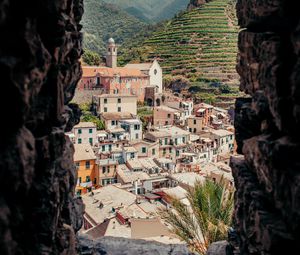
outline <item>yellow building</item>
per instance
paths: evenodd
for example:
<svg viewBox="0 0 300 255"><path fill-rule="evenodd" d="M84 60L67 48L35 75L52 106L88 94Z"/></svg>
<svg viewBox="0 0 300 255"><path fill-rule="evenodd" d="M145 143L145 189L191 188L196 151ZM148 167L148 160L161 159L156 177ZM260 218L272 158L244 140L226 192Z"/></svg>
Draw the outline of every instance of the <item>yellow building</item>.
<svg viewBox="0 0 300 255"><path fill-rule="evenodd" d="M80 194L85 193L89 191L94 187L98 186L99 181L98 178L98 171L96 165L96 157L92 148L90 144L75 144L74 147L75 147L74 160L76 166L77 172L77 181L76 192Z"/></svg>

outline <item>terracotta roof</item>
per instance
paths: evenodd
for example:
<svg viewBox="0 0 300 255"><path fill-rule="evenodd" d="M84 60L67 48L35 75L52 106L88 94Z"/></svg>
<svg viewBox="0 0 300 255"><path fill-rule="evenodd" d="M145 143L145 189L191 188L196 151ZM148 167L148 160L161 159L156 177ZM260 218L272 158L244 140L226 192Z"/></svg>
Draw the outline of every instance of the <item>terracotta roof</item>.
<svg viewBox="0 0 300 255"><path fill-rule="evenodd" d="M153 63L138 63L136 64L128 64L124 67L126 68L133 69L144 70L148 70L152 67Z"/></svg>
<svg viewBox="0 0 300 255"><path fill-rule="evenodd" d="M94 97L105 98L115 98L130 97L137 97L136 95L124 94L102 94L100 95L94 95Z"/></svg>
<svg viewBox="0 0 300 255"><path fill-rule="evenodd" d="M75 150L74 157L74 161L89 160L96 159L96 157L92 148L90 144L75 144L74 146Z"/></svg>
<svg viewBox="0 0 300 255"><path fill-rule="evenodd" d="M81 122L75 126L73 127L76 128L96 128L96 124L92 122Z"/></svg>
<svg viewBox="0 0 300 255"><path fill-rule="evenodd" d="M125 112L121 113L102 113L101 116L104 120L120 120L131 119L135 119L135 116L132 114L128 112Z"/></svg>
<svg viewBox="0 0 300 255"><path fill-rule="evenodd" d="M93 77L97 76L98 74L103 77L112 77L116 76L125 77L141 77L145 78L149 75L145 75L141 70L137 69L120 67L113 68L97 66L83 66L82 69L83 69L83 73L82 77L84 78Z"/></svg>

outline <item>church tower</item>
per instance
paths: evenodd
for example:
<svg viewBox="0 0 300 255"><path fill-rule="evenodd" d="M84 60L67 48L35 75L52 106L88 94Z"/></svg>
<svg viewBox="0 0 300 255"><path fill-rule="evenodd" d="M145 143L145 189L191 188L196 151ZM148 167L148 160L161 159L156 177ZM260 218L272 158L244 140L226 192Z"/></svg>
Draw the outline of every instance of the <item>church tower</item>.
<svg viewBox="0 0 300 255"><path fill-rule="evenodd" d="M109 67L113 68L117 67L117 46L113 38L110 38L108 41L107 51L108 50L106 57L106 66Z"/></svg>

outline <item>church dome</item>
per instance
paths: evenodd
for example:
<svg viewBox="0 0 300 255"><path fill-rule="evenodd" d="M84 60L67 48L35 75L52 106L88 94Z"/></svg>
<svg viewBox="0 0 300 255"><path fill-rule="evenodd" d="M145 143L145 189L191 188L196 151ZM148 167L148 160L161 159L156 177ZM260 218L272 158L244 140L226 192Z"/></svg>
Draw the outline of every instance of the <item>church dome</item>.
<svg viewBox="0 0 300 255"><path fill-rule="evenodd" d="M111 37L108 41L108 43L113 44L115 43L114 39L112 38Z"/></svg>

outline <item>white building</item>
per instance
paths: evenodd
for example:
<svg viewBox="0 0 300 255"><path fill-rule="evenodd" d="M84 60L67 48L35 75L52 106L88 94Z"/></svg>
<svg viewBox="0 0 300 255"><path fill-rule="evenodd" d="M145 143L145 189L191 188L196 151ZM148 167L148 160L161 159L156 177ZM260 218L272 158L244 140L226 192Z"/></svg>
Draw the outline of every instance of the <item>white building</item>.
<svg viewBox="0 0 300 255"><path fill-rule="evenodd" d="M75 144L91 144L93 147L97 142L97 131L96 124L95 124L91 122L80 122L78 125L74 126L73 130L74 136L74 140Z"/></svg>
<svg viewBox="0 0 300 255"><path fill-rule="evenodd" d="M119 122L120 127L125 130L125 131L128 135L128 137L130 141L141 140L142 138L142 122L138 119L131 119L129 120L123 120Z"/></svg>
<svg viewBox="0 0 300 255"><path fill-rule="evenodd" d="M163 74L162 69L157 60L155 60L151 63L147 63L133 64L128 64L124 67L126 68L133 69L137 69L141 71L145 74L150 76L150 86L155 86L157 89L156 93L162 93L163 87L162 89L163 83Z"/></svg>
<svg viewBox="0 0 300 255"><path fill-rule="evenodd" d="M218 130L212 130L210 131L214 139L216 140L218 148L218 154L226 154L232 152L233 152L234 146L234 134L233 132L222 129Z"/></svg>

